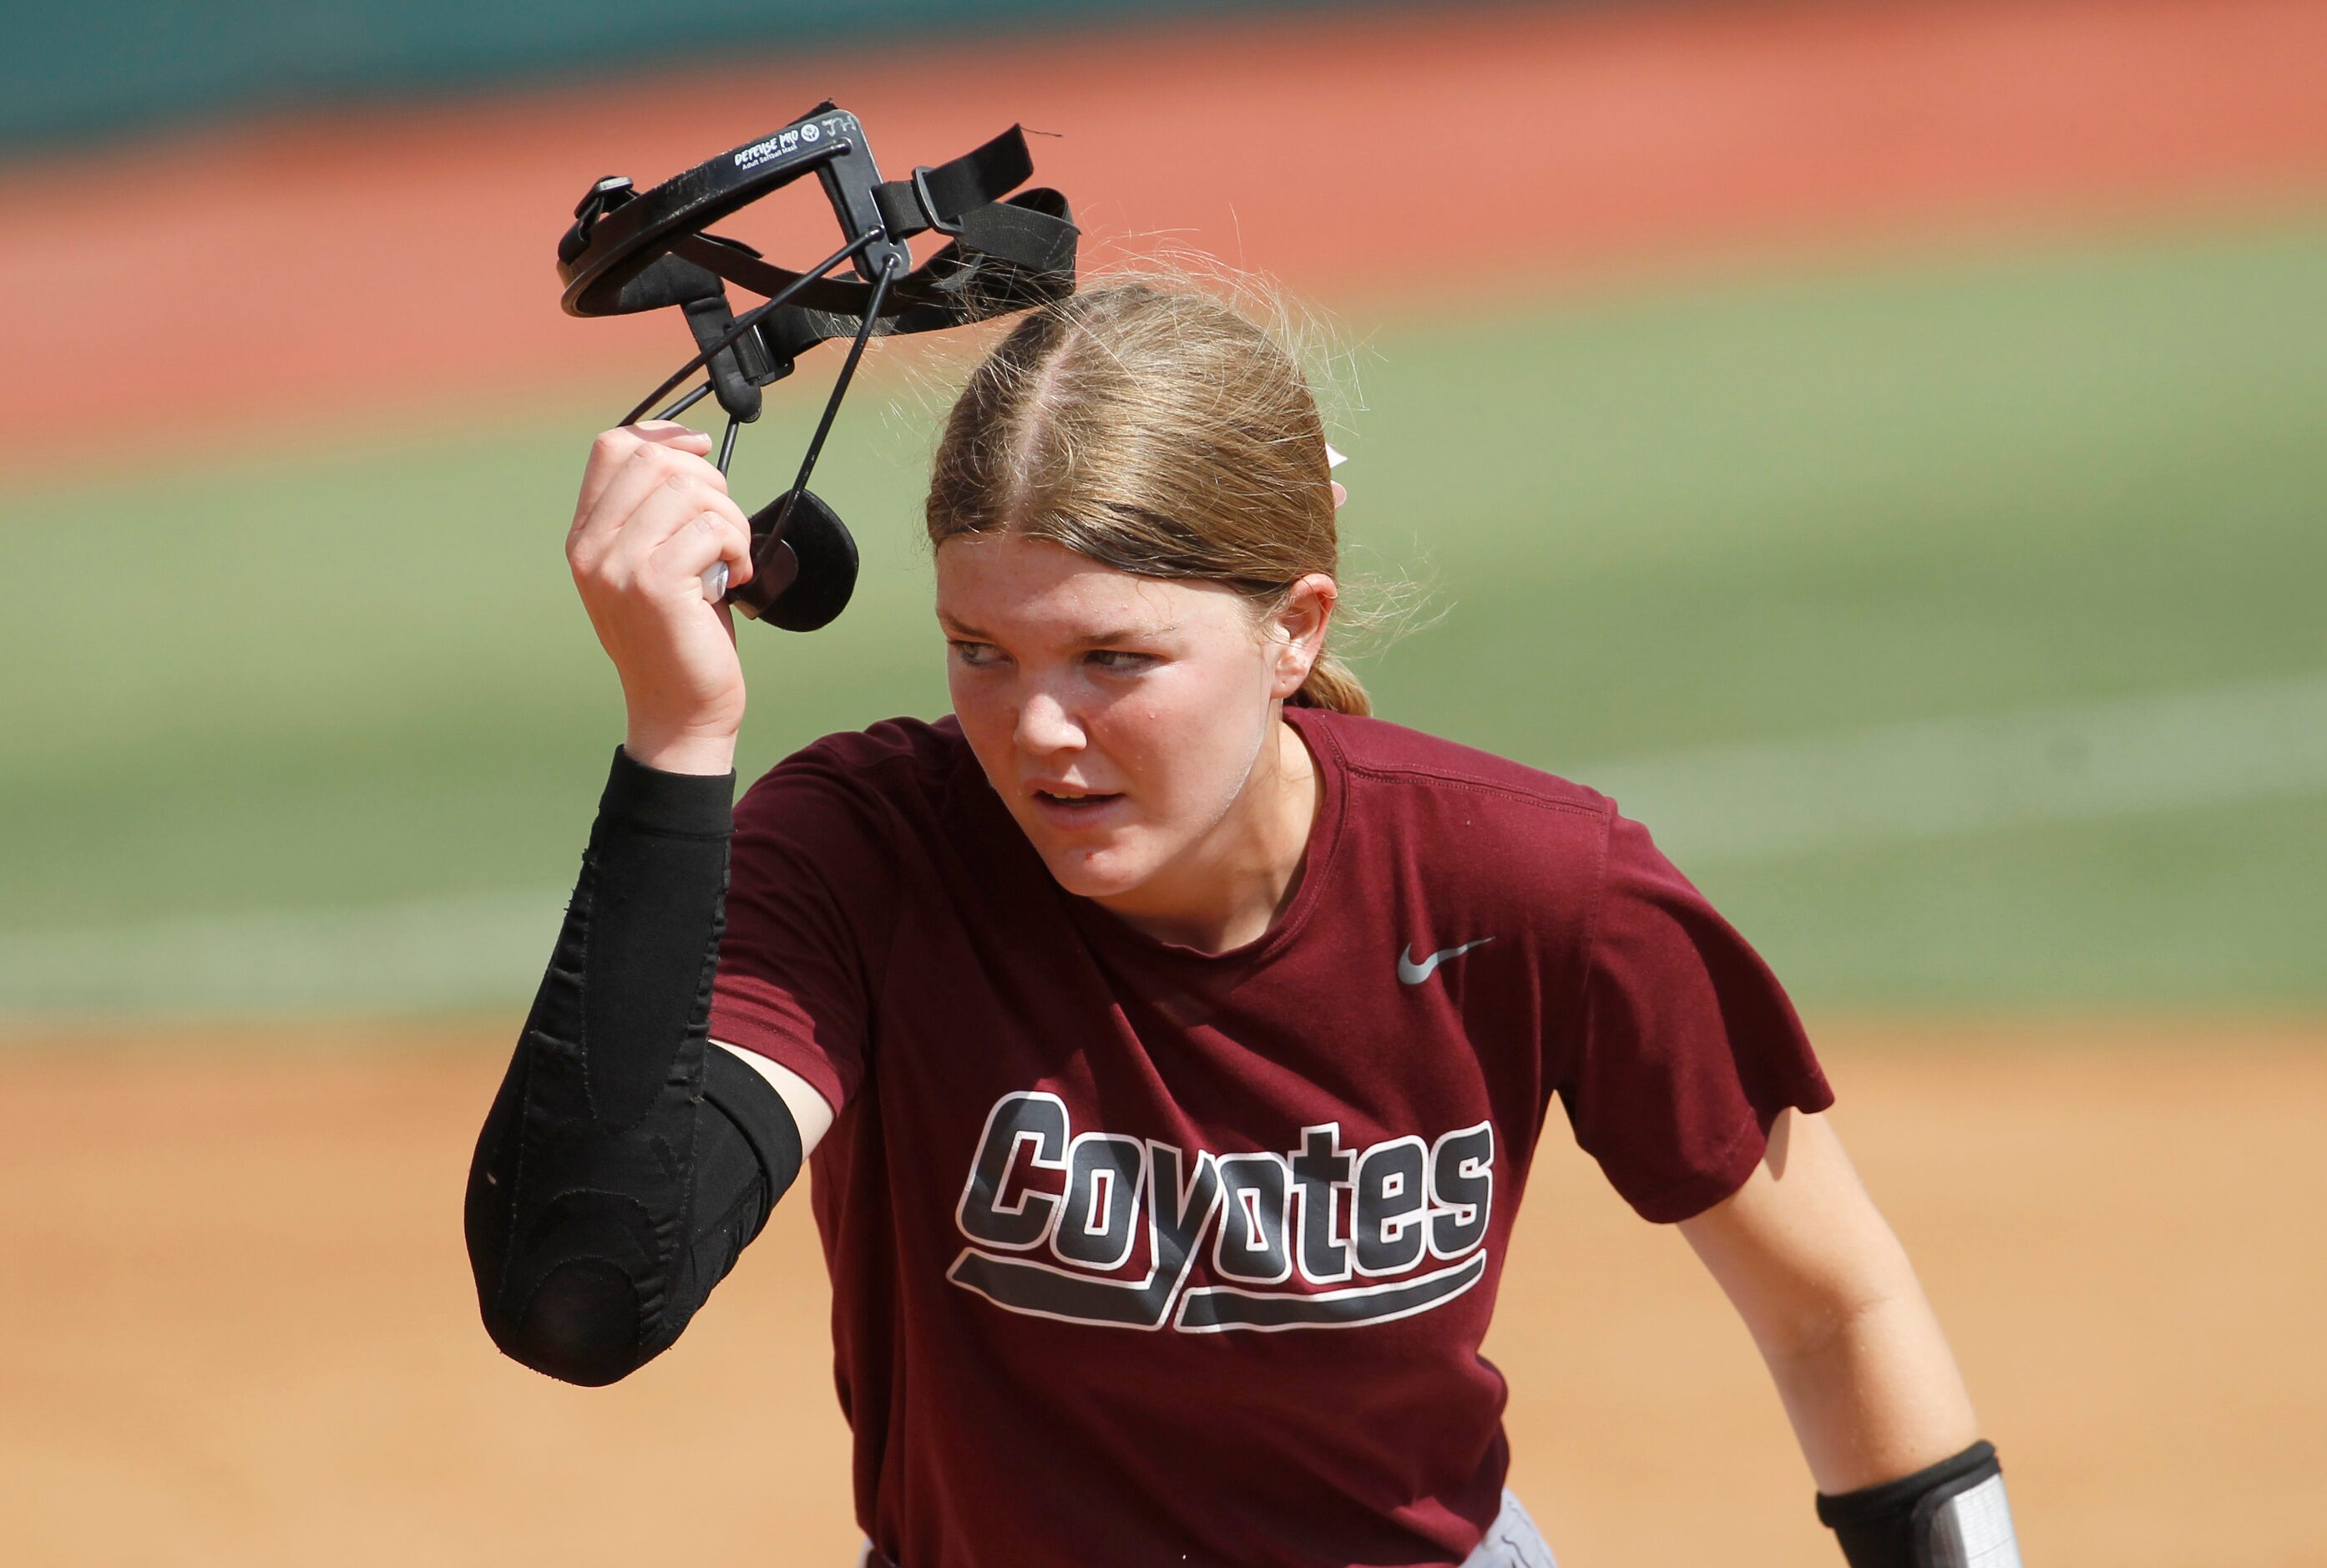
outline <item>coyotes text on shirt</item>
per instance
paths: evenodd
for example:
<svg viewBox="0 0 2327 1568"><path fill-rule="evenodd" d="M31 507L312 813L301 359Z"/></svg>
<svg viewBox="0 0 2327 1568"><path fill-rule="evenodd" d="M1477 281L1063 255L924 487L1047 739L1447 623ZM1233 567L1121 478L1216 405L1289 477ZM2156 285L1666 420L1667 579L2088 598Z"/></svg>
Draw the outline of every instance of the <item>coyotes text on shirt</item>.
<svg viewBox="0 0 2327 1568"><path fill-rule="evenodd" d="M1010 1311L1070 1321L1192 1333L1350 1327L1425 1312L1466 1292L1484 1275L1493 1182L1494 1132L1488 1121L1443 1133L1431 1142L1413 1134L1356 1149L1343 1147L1338 1122L1304 1127L1298 1150L1193 1154L1168 1143L1096 1130L1074 1133L1064 1100L1045 1091L1006 1093L991 1107L955 1213L966 1246L947 1272L949 1281ZM1211 1235L1210 1276L1219 1283L1184 1289ZM1132 1263L1145 1234L1145 1270L1136 1278L1116 1277Z"/></svg>

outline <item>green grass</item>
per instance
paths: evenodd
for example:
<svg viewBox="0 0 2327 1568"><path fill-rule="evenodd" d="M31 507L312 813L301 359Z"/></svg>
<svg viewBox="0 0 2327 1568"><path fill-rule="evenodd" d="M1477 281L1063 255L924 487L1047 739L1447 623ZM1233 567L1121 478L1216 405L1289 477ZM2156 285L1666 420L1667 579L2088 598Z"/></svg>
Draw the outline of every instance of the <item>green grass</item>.
<svg viewBox="0 0 2327 1568"><path fill-rule="evenodd" d="M2327 227L2311 225L1780 281L1737 282L1500 322L1407 322L1376 334L1361 359L1364 408L1343 433L1353 566L1429 578L1444 617L1364 664L1384 714L1591 781L1594 766L1724 742L1788 738L2327 671ZM136 478L0 489L11 566L0 588L0 934L564 885L621 721L617 690L566 580L559 549L584 438L622 387L554 411ZM1706 867L1697 877L1805 1000L1878 1006L2313 1005L2327 998L2327 794L2119 819L2030 826ZM946 702L915 517L927 416L868 387L850 402L817 487L855 525L867 562L856 607L813 638L743 629L753 705L741 765L750 775L817 733ZM754 498L781 484L826 380L818 374L749 437L737 488Z"/></svg>

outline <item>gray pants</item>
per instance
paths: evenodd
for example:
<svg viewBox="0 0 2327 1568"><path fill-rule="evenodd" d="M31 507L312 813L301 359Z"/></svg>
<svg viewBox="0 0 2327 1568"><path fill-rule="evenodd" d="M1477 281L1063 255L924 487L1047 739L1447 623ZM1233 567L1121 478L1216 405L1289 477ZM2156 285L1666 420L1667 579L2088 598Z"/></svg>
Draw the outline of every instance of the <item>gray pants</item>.
<svg viewBox="0 0 2327 1568"><path fill-rule="evenodd" d="M1502 1494L1502 1507L1477 1547L1465 1561L1463 1568L1558 1568L1535 1522L1516 1496L1507 1488Z"/></svg>
<svg viewBox="0 0 2327 1568"><path fill-rule="evenodd" d="M1503 1491L1501 1509L1473 1552L1464 1561L1462 1568L1557 1568L1557 1564L1532 1519L1516 1496L1507 1489ZM883 1562L868 1540L860 1549L855 1568L882 1568Z"/></svg>

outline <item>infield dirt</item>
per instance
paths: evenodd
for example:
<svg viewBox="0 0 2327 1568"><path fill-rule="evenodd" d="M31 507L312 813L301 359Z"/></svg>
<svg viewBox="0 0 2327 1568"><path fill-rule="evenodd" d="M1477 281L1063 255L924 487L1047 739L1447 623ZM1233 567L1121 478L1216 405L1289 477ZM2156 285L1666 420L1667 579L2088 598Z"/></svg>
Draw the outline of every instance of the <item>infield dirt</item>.
<svg viewBox="0 0 2327 1568"><path fill-rule="evenodd" d="M0 1056L0 1556L51 1568L565 1563L846 1564L853 1538L846 1438L830 1382L827 1290L806 1204L795 1193L676 1349L621 1386L574 1390L499 1358L478 1326L459 1229L465 1162L509 1042L500 1026L419 1038L348 1031L59 1041ZM2148 1028L1824 1028L1837 1128L1923 1274L2006 1463L2031 1563L2168 1568L2196 1562L2294 1567L2327 1557L2314 1487L2327 1462L2327 1261L2316 1243L2316 1195L2327 1188L2327 1030L2224 1023ZM1634 1219L1554 1122L1528 1191L1487 1351L1509 1378L1513 1478L1567 1568L1717 1562L1738 1568L1836 1561L1809 1509L1810 1485L1751 1342L1675 1233Z"/></svg>

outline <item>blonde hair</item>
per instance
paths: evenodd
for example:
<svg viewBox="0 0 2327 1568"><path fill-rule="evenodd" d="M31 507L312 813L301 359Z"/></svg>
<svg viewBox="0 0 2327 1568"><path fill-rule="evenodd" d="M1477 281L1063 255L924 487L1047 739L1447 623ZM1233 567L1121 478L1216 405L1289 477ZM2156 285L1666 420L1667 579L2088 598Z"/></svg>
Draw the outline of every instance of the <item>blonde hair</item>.
<svg viewBox="0 0 2327 1568"><path fill-rule="evenodd" d="M1339 576L1339 546L1324 428L1311 387L1294 357L1271 334L1229 304L1197 289L1135 280L1092 287L1031 312L977 367L949 412L933 462L925 522L931 546L963 535L1011 534L1054 541L1102 565L1137 575L1220 583L1244 595L1258 618L1281 606L1296 581L1309 572ZM1329 646L1289 703L1364 715L1372 706L1362 684Z"/></svg>

